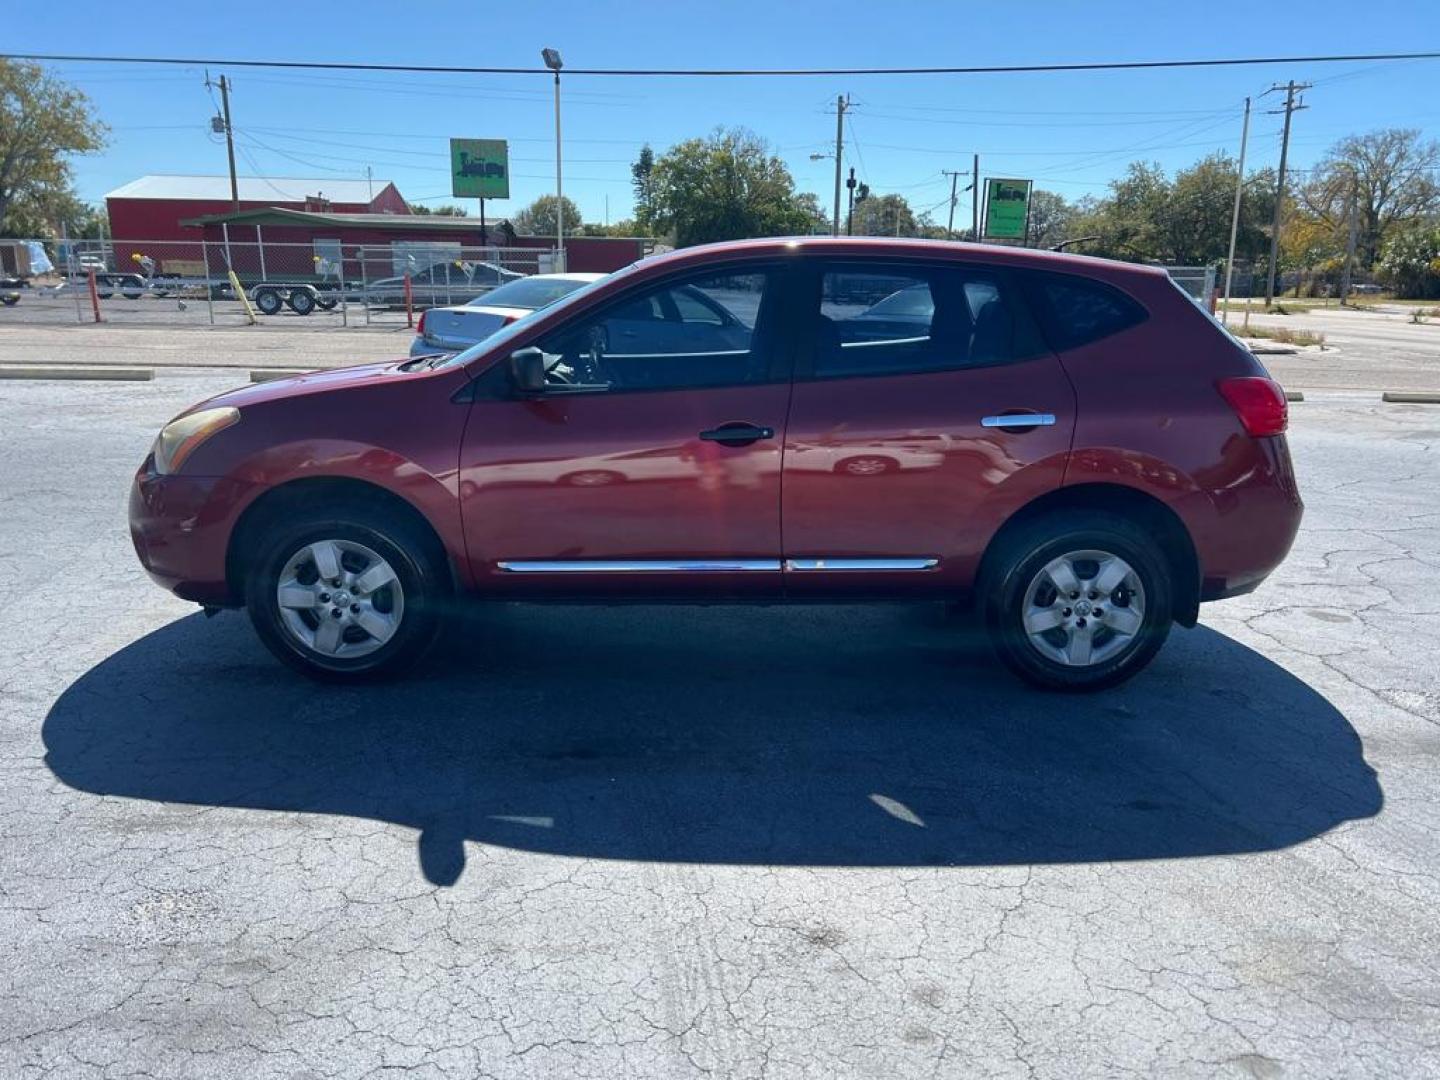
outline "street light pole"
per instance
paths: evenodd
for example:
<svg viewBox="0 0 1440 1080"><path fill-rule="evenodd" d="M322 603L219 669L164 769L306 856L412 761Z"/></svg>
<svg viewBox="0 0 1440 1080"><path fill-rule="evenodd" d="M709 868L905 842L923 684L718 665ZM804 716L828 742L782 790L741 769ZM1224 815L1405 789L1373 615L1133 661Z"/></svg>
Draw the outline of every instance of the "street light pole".
<svg viewBox="0 0 1440 1080"><path fill-rule="evenodd" d="M1244 115L1237 173L1237 180L1232 215L1232 224L1229 241L1224 288L1224 302L1221 313L1222 321L1228 322L1228 308L1231 297L1232 279L1239 220L1244 182L1244 171L1251 107L1251 99L1246 97L1244 107ZM1253 271L1251 292L1253 292Z"/></svg>
<svg viewBox="0 0 1440 1080"><path fill-rule="evenodd" d="M545 64L554 74L555 148L556 176L556 263L555 272L564 272L566 268L564 240L564 206L562 176L561 104L560 95L560 72L563 66L562 58L557 50L545 47L542 51L542 58Z"/></svg>

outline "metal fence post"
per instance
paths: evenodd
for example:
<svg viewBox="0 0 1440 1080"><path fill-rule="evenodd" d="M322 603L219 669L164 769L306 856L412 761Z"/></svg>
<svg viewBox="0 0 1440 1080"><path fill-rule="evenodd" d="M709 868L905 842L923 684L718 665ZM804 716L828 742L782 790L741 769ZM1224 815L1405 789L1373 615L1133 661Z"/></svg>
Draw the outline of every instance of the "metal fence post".
<svg viewBox="0 0 1440 1080"><path fill-rule="evenodd" d="M76 287L76 270L77 260L73 246L67 252L66 284L71 287L71 291L75 299L77 323L83 324L84 320L80 290Z"/></svg>
<svg viewBox="0 0 1440 1080"><path fill-rule="evenodd" d="M97 288L95 271L93 267L89 270L88 277L88 285L89 293L93 308L94 318L94 322L98 324L102 321L100 305Z"/></svg>
<svg viewBox="0 0 1440 1080"><path fill-rule="evenodd" d="M362 304L364 309L366 326L371 325L371 310L368 277L368 261L366 248L360 247L358 251L360 257L362 294Z"/></svg>
<svg viewBox="0 0 1440 1080"><path fill-rule="evenodd" d="M209 260L209 248L208 241L202 240L202 255L204 263L204 285L210 324L215 326L214 297L214 288Z"/></svg>
<svg viewBox="0 0 1440 1080"><path fill-rule="evenodd" d="M268 280L266 269L265 253L261 231L261 227L257 224L255 227L260 274L262 280Z"/></svg>

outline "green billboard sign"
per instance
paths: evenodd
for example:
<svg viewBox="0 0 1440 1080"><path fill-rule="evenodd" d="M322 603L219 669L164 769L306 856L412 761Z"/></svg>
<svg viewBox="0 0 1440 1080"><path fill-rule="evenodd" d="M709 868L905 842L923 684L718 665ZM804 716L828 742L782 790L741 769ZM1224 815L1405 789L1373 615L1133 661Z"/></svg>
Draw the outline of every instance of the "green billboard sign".
<svg viewBox="0 0 1440 1080"><path fill-rule="evenodd" d="M450 150L453 196L485 199L509 197L508 148L506 140L451 138Z"/></svg>
<svg viewBox="0 0 1440 1080"><path fill-rule="evenodd" d="M1026 239L1029 201L1032 181L1021 179L987 179L986 184L986 207L984 237L988 239Z"/></svg>

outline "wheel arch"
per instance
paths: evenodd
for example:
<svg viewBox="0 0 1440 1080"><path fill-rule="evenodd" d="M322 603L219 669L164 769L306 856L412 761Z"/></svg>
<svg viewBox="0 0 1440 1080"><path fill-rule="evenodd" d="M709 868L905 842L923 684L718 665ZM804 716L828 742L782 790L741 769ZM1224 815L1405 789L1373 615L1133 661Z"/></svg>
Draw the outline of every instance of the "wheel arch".
<svg viewBox="0 0 1440 1080"><path fill-rule="evenodd" d="M983 580L987 565L1014 532L1040 517L1053 513L1068 511L1108 511L1139 521L1160 538L1162 552L1170 566L1174 583L1174 619L1183 626L1193 627L1198 619L1201 585L1199 560L1193 540L1186 526L1176 512L1160 500L1136 488L1111 483L1084 483L1058 488L1039 496L1015 511L992 537L982 557L977 580Z"/></svg>
<svg viewBox="0 0 1440 1080"><path fill-rule="evenodd" d="M458 575L441 537L426 515L412 503L392 491L368 481L347 477L322 476L297 478L278 485L259 496L245 508L231 531L225 558L226 590L232 599L244 596L244 581L256 544L266 525L297 509L313 510L318 507L340 510L357 510L394 515L404 519L423 537L438 565L444 566L449 589L455 590Z"/></svg>

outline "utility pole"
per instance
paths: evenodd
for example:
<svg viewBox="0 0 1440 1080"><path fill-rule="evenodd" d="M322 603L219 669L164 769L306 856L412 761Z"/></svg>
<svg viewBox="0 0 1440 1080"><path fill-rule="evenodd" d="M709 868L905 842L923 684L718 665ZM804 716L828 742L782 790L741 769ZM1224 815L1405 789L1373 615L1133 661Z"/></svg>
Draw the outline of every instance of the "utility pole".
<svg viewBox="0 0 1440 1080"><path fill-rule="evenodd" d="M238 186L229 97L230 84L225 76L221 75L217 83L221 93L223 129L226 140L232 207L232 211L239 211ZM210 80L207 72L206 83L207 90L213 85Z"/></svg>
<svg viewBox="0 0 1440 1080"><path fill-rule="evenodd" d="M972 207L972 241L977 243L981 242L979 227L979 178L980 174L979 167L979 156L977 152L973 157L971 179Z"/></svg>
<svg viewBox="0 0 1440 1080"><path fill-rule="evenodd" d="M846 220L846 236L853 235L853 212L855 200L855 192L857 184L854 167L850 167L845 181L848 194L848 200Z"/></svg>
<svg viewBox="0 0 1440 1080"><path fill-rule="evenodd" d="M1266 285L1265 305L1268 310L1273 303L1285 188L1288 147L1293 112L1307 107L1296 103L1296 92L1310 89L1312 84L1304 83L1298 84L1292 79L1283 87L1278 84L1273 85L1265 94L1285 89L1286 100L1282 110L1269 110L1273 113L1284 112L1281 156L1279 163L1276 199L1272 227L1271 245Z"/></svg>
<svg viewBox="0 0 1440 1080"><path fill-rule="evenodd" d="M1340 302L1342 306L1347 303L1352 281L1352 269L1357 241L1358 207L1358 181L1353 165L1349 168L1350 178L1350 203L1347 245L1340 290Z"/></svg>
<svg viewBox="0 0 1440 1080"><path fill-rule="evenodd" d="M1239 220L1244 182L1244 172L1251 108L1251 99L1247 96L1244 106L1244 116L1237 174L1236 188L1232 214L1232 224L1229 241L1224 288L1224 302L1221 313L1222 321L1228 322L1228 307L1231 295L1234 262ZM1252 292L1253 290L1253 267L1252 269Z"/></svg>
<svg viewBox="0 0 1440 1080"><path fill-rule="evenodd" d="M947 229L947 239L954 240L954 219L957 201L958 178L969 174L961 171L942 170L942 175L949 175L952 182Z"/></svg>
<svg viewBox="0 0 1440 1080"><path fill-rule="evenodd" d="M836 133L833 216L832 223L832 235L838 237L840 233L840 196L842 181L843 143L843 123L845 113L849 106L848 95L838 95L836 105Z"/></svg>

